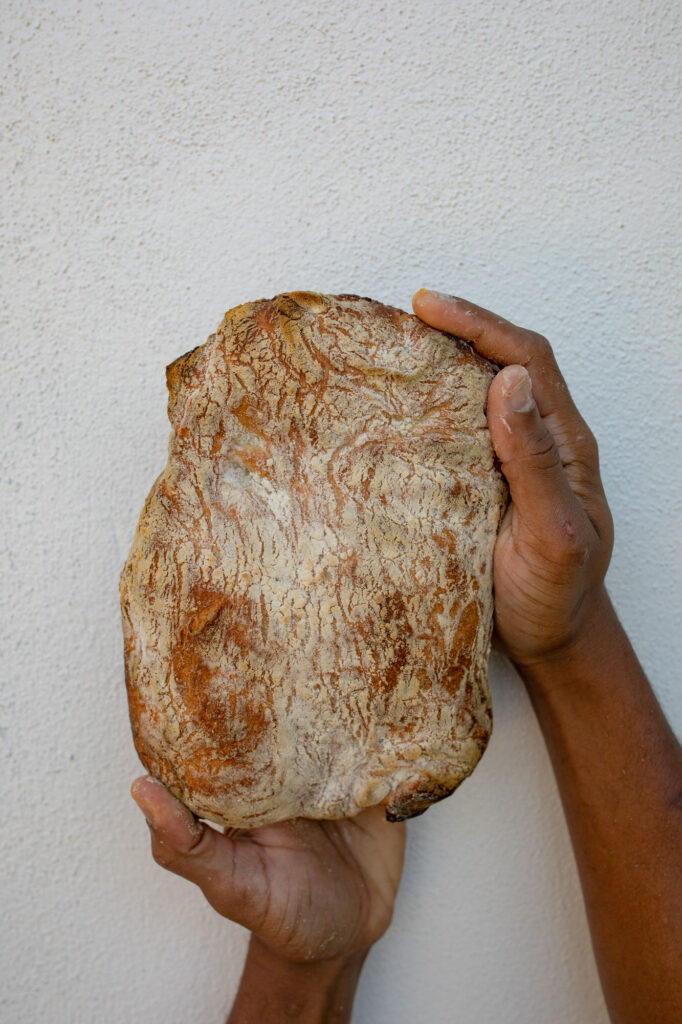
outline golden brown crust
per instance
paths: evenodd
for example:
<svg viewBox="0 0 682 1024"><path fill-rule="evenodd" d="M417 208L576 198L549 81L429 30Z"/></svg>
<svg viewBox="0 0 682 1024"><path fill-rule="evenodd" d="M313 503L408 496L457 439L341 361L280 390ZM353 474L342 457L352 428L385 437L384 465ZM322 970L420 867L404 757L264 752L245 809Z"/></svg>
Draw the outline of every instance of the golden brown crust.
<svg viewBox="0 0 682 1024"><path fill-rule="evenodd" d="M507 491L495 464L483 412L494 368L459 341L431 329L408 313L356 296L293 292L230 309L214 336L167 367L171 438L168 462L147 499L121 580L127 687L135 745L145 766L200 816L234 827L253 827L292 817L339 818L381 802L392 820L410 817L451 792L473 769L485 747L492 725L486 666L492 625L491 554Z"/></svg>

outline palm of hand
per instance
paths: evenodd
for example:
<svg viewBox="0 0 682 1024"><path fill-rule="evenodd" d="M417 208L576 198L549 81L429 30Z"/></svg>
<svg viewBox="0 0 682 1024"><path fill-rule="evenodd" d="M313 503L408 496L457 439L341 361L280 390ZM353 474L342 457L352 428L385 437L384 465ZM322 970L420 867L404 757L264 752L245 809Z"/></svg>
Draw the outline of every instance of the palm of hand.
<svg viewBox="0 0 682 1024"><path fill-rule="evenodd" d="M285 959L303 961L326 959L367 949L389 926L402 869L405 841L405 824L388 823L381 807L367 809L353 819L334 821L295 820L229 836L201 823L155 779L136 779L131 792L146 816L152 832L152 852L158 863L198 885L211 905L222 915L243 925Z"/></svg>
<svg viewBox="0 0 682 1024"><path fill-rule="evenodd" d="M387 823L382 808L370 808L353 819L338 821L316 821L298 820L256 830L233 841L250 862L254 920L248 925L264 942L288 959L300 961L329 958L367 948L383 934L390 922L402 868L405 836L405 825ZM229 902L226 906L219 891L206 896L217 911L231 917Z"/></svg>

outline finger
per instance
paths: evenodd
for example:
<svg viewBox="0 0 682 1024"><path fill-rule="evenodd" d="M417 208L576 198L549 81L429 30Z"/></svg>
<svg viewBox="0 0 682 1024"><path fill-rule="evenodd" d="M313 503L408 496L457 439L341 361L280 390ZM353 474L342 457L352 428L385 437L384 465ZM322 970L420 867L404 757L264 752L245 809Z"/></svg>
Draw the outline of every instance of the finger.
<svg viewBox="0 0 682 1024"><path fill-rule="evenodd" d="M479 354L503 366L513 364L525 366L530 374L537 403L541 415L560 414L563 420L571 424L581 421L548 341L537 333L520 327L483 308L460 298L421 288L413 298L413 307L416 315L435 328L455 335L469 342Z"/></svg>
<svg viewBox="0 0 682 1024"><path fill-rule="evenodd" d="M584 557L589 531L589 521L569 482L553 437L540 415L534 399L530 376L523 366L513 365L503 369L494 380L489 391L487 415L491 439L510 489L515 515L519 515L530 536L536 541L543 553L572 561Z"/></svg>
<svg viewBox="0 0 682 1024"><path fill-rule="evenodd" d="M131 787L131 795L145 815L152 837L152 852L155 860L162 866L199 886L210 903L222 914L252 930L260 920L265 898L265 879L255 850L248 840L231 838L201 822L157 780L149 776L135 780Z"/></svg>
<svg viewBox="0 0 682 1024"><path fill-rule="evenodd" d="M587 513L602 537L612 533L611 519L600 478L598 447L593 434L575 406L557 365L549 343L538 334L521 328L491 312L462 299L421 288L414 297L413 302L416 314L433 326L453 333L469 341L480 354L503 365L524 365L529 373L538 407L554 440L571 487L584 504Z"/></svg>
<svg viewBox="0 0 682 1024"><path fill-rule="evenodd" d="M152 831L175 849L189 852L201 842L207 826L202 823L155 778L148 776L134 781L131 787L131 795L143 812Z"/></svg>

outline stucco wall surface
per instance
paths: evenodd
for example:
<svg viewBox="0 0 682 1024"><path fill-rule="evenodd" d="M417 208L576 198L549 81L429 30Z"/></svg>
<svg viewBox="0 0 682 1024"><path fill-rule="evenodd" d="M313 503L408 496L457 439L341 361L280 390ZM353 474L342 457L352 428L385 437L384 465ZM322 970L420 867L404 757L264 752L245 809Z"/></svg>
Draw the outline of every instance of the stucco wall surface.
<svg viewBox="0 0 682 1024"><path fill-rule="evenodd" d="M2 16L2 82L7 123L2 158L2 583L3 911L0 1019L8 1024L126 1024L224 1020L238 981L247 933L216 916L195 889L152 863L145 825L127 792L139 767L130 738L123 681L117 581L143 500L166 455L164 366L208 336L232 304L294 288L355 292L409 308L410 294L422 285L462 294L550 337L579 406L597 435L618 537L607 583L672 724L682 732L679 611L681 483L679 97L680 6L663 0L543 2L227 2L188 0L45 3L5 0ZM457 794L410 824L407 864L393 927L369 957L356 1002L357 1024L544 1022L602 1024L606 1021L567 833L544 745L522 685L501 657L492 657L496 731L482 764Z"/></svg>

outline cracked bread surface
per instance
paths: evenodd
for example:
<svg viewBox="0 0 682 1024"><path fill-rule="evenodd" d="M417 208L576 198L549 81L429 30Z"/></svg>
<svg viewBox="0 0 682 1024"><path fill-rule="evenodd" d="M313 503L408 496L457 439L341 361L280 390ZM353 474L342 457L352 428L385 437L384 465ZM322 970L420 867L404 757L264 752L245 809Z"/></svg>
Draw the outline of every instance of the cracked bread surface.
<svg viewBox="0 0 682 1024"><path fill-rule="evenodd" d="M121 579L126 680L135 746L146 768L199 816L226 826L248 829L295 817L342 818L381 803L391 821L411 817L451 793L476 765L488 741L492 720L487 668L492 626L492 552L508 491L493 457L484 411L488 388L497 369L464 344L400 310L359 296L293 292L239 306L226 313L215 335L168 366L170 437L167 463L147 498Z"/></svg>

